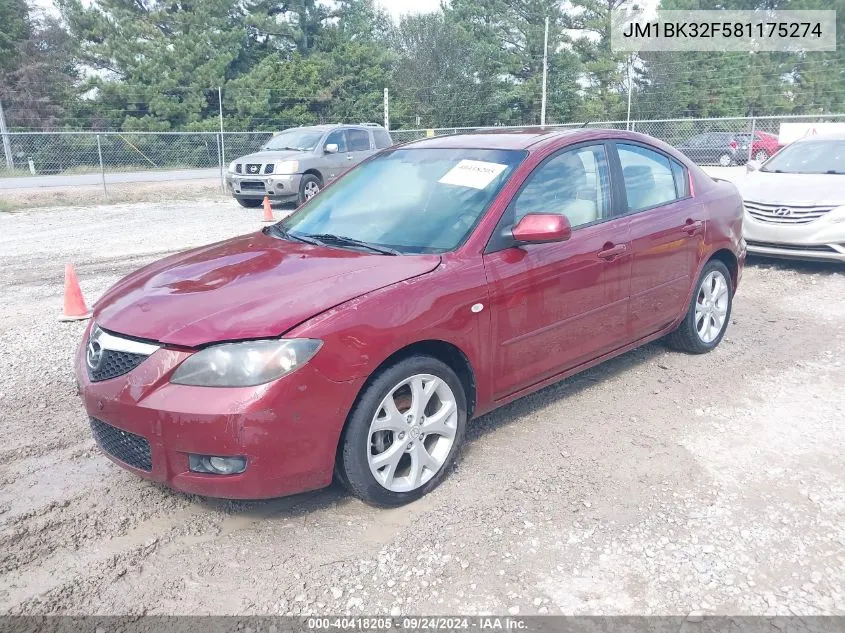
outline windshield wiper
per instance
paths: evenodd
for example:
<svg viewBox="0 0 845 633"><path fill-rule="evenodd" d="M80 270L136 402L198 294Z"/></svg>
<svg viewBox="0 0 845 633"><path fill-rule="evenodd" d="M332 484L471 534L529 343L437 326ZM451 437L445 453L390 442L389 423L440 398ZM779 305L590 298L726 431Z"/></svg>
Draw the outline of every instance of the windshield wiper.
<svg viewBox="0 0 845 633"><path fill-rule="evenodd" d="M322 246L324 245L321 241L314 239L310 236L306 236L289 232L284 229L278 224L274 224L262 230L267 234L271 234L277 237L285 239L298 241L309 244Z"/></svg>
<svg viewBox="0 0 845 633"><path fill-rule="evenodd" d="M338 245L345 245L363 248L367 249L371 251L386 255L402 255L399 251L387 247L376 245L363 241L348 237L331 234L317 234L306 236L324 243L330 243Z"/></svg>

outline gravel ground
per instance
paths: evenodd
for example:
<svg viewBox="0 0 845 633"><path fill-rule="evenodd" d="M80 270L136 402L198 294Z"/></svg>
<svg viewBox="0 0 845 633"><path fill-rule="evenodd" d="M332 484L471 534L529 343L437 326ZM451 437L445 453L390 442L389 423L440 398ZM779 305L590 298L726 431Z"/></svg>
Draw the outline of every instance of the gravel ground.
<svg viewBox="0 0 845 633"><path fill-rule="evenodd" d="M443 485L425 499L401 509L377 511L347 496L339 487L266 502L225 502L183 495L141 480L112 464L96 449L72 383L71 358L84 324L59 322L64 262L74 261L89 303L126 273L164 254L260 228L260 211L243 210L230 201L42 210L0 218L0 613L51 614L365 614L533 614L845 614L845 429L845 267L753 261L748 267L736 301L733 321L721 346L708 356L686 356L654 343L474 421L462 459Z"/></svg>

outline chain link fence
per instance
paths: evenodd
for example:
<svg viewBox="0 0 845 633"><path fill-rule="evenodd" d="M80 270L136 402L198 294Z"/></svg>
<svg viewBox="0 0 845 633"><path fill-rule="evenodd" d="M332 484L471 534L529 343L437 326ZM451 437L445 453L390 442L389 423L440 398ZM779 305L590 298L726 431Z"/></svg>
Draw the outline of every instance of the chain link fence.
<svg viewBox="0 0 845 633"><path fill-rule="evenodd" d="M782 123L804 123L811 127L815 123L845 123L845 114L782 116L685 119L617 120L553 124L545 125L546 129L606 128L623 130L628 129L652 136L681 149L701 164L725 164L725 155L729 160L728 164L742 164L750 158L765 159L776 151L780 145L778 139ZM403 143L429 137L487 130L523 129L527 126L502 127L486 127L440 128L390 131L394 142Z"/></svg>
<svg viewBox="0 0 845 633"><path fill-rule="evenodd" d="M8 133L13 168L9 169L0 164L0 182L5 177L61 175L66 177L55 181L55 186L72 186L74 175L100 174L105 186L106 174L131 173L136 181L143 182L146 174L165 171L194 170L197 178L219 178L222 186L227 163L238 157L258 150L273 134L269 132L60 132L51 133ZM653 136L682 149L700 163L723 164L723 155L711 152L736 144L730 159L739 165L750 157L765 158L756 154L762 150L767 156L777 150L777 137L783 123L845 123L845 113L836 115L691 119L623 120L552 124L544 126L549 129L598 128L630 129ZM488 128L442 128L399 130L390 131L395 144L431 137L488 129L520 129L503 126ZM696 143L702 150L694 156ZM162 180L160 172L154 179Z"/></svg>

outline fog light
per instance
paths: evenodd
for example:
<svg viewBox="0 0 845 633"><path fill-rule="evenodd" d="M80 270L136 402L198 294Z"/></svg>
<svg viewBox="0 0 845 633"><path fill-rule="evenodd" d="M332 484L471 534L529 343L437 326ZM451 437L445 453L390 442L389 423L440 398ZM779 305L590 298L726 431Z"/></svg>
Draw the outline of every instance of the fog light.
<svg viewBox="0 0 845 633"><path fill-rule="evenodd" d="M244 471L246 467L246 458L241 456L235 457L223 457L191 454L189 457L189 469L193 472L227 475L240 473Z"/></svg>

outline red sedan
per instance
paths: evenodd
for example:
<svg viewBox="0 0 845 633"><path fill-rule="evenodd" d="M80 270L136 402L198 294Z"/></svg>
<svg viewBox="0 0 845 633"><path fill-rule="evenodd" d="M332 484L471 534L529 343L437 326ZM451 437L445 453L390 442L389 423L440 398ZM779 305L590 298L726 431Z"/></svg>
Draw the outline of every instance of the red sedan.
<svg viewBox="0 0 845 633"><path fill-rule="evenodd" d="M336 476L355 495L377 505L399 505L420 497L440 483L460 448L469 419L662 336L680 350L699 354L716 348L725 333L745 258L741 198L732 184L713 180L672 147L644 135L612 130L528 131L433 138L386 150L358 166L283 221L261 231L165 258L126 277L100 298L76 361L78 380L95 439L111 459L139 475L190 493L227 498L268 498L324 487Z"/></svg>

